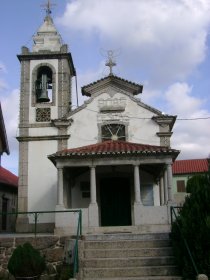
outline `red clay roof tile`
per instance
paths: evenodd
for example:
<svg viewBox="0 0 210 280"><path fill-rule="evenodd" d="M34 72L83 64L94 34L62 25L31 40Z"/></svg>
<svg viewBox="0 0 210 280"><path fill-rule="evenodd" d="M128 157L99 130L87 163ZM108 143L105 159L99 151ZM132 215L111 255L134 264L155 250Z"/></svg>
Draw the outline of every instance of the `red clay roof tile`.
<svg viewBox="0 0 210 280"><path fill-rule="evenodd" d="M133 143L122 141L115 141L109 140L111 141L107 141L81 147L63 150L49 156L49 158L57 157L61 156L77 156L98 155L107 155L112 154L110 155L123 154L154 154L175 153L179 154L179 151L167 147L159 146L147 145L145 144Z"/></svg>
<svg viewBox="0 0 210 280"><path fill-rule="evenodd" d="M6 169L2 167L0 167L0 183L6 184L17 188L18 186L18 177Z"/></svg>
<svg viewBox="0 0 210 280"><path fill-rule="evenodd" d="M172 168L173 174L181 174L200 173L207 172L208 170L208 159L193 159L189 160L179 160L175 161Z"/></svg>

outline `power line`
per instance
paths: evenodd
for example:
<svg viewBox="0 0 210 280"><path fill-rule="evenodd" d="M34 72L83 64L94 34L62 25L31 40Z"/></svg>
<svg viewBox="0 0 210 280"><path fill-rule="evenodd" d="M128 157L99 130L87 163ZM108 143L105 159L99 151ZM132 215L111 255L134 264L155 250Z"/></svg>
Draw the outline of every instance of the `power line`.
<svg viewBox="0 0 210 280"><path fill-rule="evenodd" d="M202 120L206 120L210 119L210 116L206 116L208 117L204 117L188 118L177 118L176 121L189 121ZM127 118L132 119L150 120L152 118L150 117L138 117L130 116L126 116ZM99 112L97 111L92 109L84 108L85 109L92 112L97 113ZM118 116L119 118L119 115L115 113L112 113L113 116ZM166 116L168 115L164 115L162 116Z"/></svg>

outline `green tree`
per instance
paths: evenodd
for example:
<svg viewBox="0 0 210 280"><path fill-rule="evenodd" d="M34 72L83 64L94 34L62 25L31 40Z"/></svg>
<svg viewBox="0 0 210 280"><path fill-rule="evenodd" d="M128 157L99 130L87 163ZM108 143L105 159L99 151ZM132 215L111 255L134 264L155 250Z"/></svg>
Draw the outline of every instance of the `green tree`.
<svg viewBox="0 0 210 280"><path fill-rule="evenodd" d="M195 279L196 273L191 262L186 249L183 241L180 236L179 228L181 228L182 233L189 246L191 252L199 273L203 273L210 277L210 172L203 175L196 175L190 178L187 183L187 190L190 194L186 199L182 209L178 218L172 225L172 241L175 254L176 255L178 264L183 275L183 279Z"/></svg>

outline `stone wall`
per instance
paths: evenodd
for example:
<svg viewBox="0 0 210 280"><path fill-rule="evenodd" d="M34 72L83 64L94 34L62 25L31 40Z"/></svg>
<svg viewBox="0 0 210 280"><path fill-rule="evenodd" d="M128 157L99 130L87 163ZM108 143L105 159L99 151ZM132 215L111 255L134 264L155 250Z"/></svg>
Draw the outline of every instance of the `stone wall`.
<svg viewBox="0 0 210 280"><path fill-rule="evenodd" d="M68 237L61 237L51 235L53 236L31 237L0 237L0 279L11 279L11 275L8 274L7 267L8 261L14 250L17 246L22 244L26 242L30 242L34 247L40 250L41 254L45 256L47 267L45 274L42 277L42 279L54 279L59 272L63 263L67 249L65 244L69 244L69 240L72 240ZM68 252L69 255L73 252Z"/></svg>

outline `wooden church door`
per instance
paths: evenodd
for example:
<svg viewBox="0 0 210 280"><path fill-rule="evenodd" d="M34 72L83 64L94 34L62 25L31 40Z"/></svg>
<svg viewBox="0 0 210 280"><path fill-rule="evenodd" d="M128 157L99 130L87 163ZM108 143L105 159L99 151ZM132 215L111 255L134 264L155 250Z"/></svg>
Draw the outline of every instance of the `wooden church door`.
<svg viewBox="0 0 210 280"><path fill-rule="evenodd" d="M113 177L111 178L105 178L101 180L100 185L100 189L101 211L101 226L120 226L131 225L131 200L129 180L128 178L123 178Z"/></svg>

